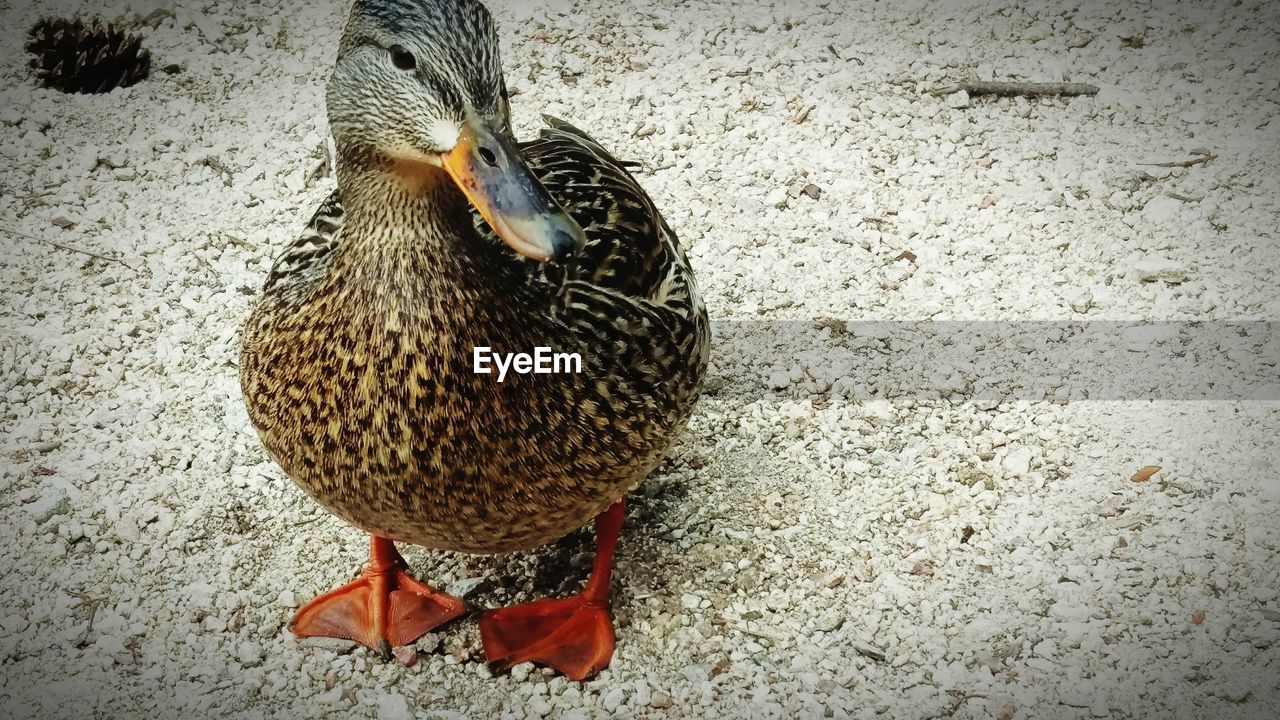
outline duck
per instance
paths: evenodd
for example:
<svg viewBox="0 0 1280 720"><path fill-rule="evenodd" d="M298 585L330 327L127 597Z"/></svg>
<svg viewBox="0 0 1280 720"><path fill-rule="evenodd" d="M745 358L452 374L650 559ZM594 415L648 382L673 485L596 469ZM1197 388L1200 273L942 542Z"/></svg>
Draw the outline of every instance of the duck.
<svg viewBox="0 0 1280 720"><path fill-rule="evenodd" d="M580 593L485 611L478 622L486 660L496 668L536 662L575 680L589 680L610 664L616 645L610 597L613 558L625 515L625 499L660 463L689 421L708 366L711 327L686 251L626 164L576 126L548 116L536 139L516 140L493 15L477 0L355 0L341 37L325 98L334 143L336 188L274 262L241 335L240 378L245 407L266 451L288 477L328 511L370 536L370 559L354 580L302 606L289 625L296 636L343 638L384 656L471 611L467 604L414 576L396 544L470 554L514 553L544 546L594 522L597 549L591 573ZM579 361L543 372L481 373L479 352L550 352Z"/></svg>

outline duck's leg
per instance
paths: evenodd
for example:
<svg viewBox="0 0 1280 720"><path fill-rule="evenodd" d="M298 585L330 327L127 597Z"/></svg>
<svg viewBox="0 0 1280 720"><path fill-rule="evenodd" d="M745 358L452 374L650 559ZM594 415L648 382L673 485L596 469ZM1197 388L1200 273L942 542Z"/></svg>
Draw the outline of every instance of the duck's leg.
<svg viewBox="0 0 1280 720"><path fill-rule="evenodd" d="M592 573L586 586L578 595L564 599L549 599L492 611L481 617L479 623L487 660L503 667L532 661L553 668L576 682L589 679L608 666L615 646L615 637L609 609L609 593L611 570L616 543L624 518L624 501L620 500L596 519L597 550Z"/></svg>
<svg viewBox="0 0 1280 720"><path fill-rule="evenodd" d="M422 635L463 614L467 608L462 601L433 589L410 576L405 562L390 539L373 536L371 540L370 562L358 579L310 602L295 615L291 628L298 637L330 637L356 641L378 652L386 659L391 659L391 647L411 644Z"/></svg>

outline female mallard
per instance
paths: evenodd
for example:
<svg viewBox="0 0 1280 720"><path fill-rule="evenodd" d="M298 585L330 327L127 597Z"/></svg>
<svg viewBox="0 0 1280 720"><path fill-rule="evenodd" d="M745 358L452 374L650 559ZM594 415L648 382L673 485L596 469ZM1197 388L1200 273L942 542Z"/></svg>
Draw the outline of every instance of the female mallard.
<svg viewBox="0 0 1280 720"><path fill-rule="evenodd" d="M338 153L337 190L275 264L243 337L241 380L249 412L267 448L288 475L329 510L372 534L371 561L359 579L302 607L292 624L295 634L353 639L388 655L390 646L407 644L465 611L462 603L411 578L394 546L396 541L471 553L510 552L544 545L597 518L598 552L590 580L580 595L497 610L479 620L487 658L496 663L540 662L580 680L608 665L615 641L608 608L609 575L625 497L654 468L691 412L708 362L708 323L687 259L651 201L621 163L579 130L554 119L538 140L522 144L513 139L493 20L476 0L357 0L345 29L326 98ZM477 347L510 354L541 348L582 357L581 373L478 375L473 364Z"/></svg>

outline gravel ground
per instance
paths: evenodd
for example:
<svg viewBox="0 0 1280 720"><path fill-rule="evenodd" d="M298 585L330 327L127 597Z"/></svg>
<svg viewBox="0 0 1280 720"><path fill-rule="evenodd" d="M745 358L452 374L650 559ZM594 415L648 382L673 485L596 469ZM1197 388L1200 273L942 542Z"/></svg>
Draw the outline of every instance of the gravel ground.
<svg viewBox="0 0 1280 720"><path fill-rule="evenodd" d="M679 446L633 501L615 575L619 652L598 681L578 685L526 665L495 678L482 663L474 620L421 640L410 669L340 645L300 644L284 628L299 603L344 581L363 562L367 541L304 497L265 456L241 406L236 375L238 333L272 258L329 191L322 89L346 7L341 3L131 1L100 12L143 30L157 62L151 81L100 97L34 90L22 50L23 34L42 9L3 4L0 40L0 376L3 473L0 477L0 715L16 717L684 717L1273 718L1280 714L1280 385L1270 324L1229 330L1238 341L1203 344L1205 330L1278 316L1280 22L1270 2L1044 4L1019 10L986 3L520 2L495 0L519 133L532 134L540 111L570 119L643 168L641 178L690 248L719 336L708 393ZM590 535L580 532L542 553L483 559L406 549L415 572L483 607L575 590L589 569ZM1033 100L932 95L931 89L968 78L1092 82L1098 96ZM1068 321L1114 329L1124 351L1071 364L1055 350ZM1014 353L968 340L980 327L941 321L978 321L1013 338ZM913 350L939 338L964 361ZM1187 357L1195 369L1141 381ZM1049 369L1031 372L1019 357L1040 352ZM1162 467L1147 483L1130 479L1143 466Z"/></svg>

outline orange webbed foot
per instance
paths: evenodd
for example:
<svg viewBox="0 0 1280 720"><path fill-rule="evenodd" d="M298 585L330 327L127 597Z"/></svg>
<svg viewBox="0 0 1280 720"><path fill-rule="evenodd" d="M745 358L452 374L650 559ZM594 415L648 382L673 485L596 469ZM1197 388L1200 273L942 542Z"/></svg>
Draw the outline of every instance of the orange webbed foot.
<svg viewBox="0 0 1280 720"><path fill-rule="evenodd" d="M609 586L614 552L624 516L624 502L620 500L597 518L597 552L591 577L581 594L565 599L549 599L497 610L485 614L479 621L482 639L488 661L503 668L526 662L532 662L553 668L573 680L582 681L592 678L609 665L615 648L615 635L609 611Z"/></svg>
<svg viewBox="0 0 1280 720"><path fill-rule="evenodd" d="M370 564L358 579L312 601L298 611L291 625L292 632L299 637L327 637L352 640L379 652L386 660L392 658L391 648L411 644L421 636L465 613L466 605L456 598L433 589L409 575L404 561L389 540L375 537L372 544Z"/></svg>
<svg viewBox="0 0 1280 720"><path fill-rule="evenodd" d="M573 680L582 681L593 677L609 664L616 644L612 621L606 608L589 602L580 595L569 598L544 600L493 611L482 616L479 623L487 660L503 668L526 662L532 662L553 668Z"/></svg>

